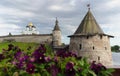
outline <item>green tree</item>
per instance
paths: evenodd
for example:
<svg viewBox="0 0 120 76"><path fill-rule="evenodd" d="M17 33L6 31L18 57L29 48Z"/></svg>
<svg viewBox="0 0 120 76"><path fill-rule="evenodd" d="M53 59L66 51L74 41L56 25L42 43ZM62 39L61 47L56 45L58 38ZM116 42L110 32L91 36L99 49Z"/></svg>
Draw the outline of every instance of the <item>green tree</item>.
<svg viewBox="0 0 120 76"><path fill-rule="evenodd" d="M119 47L120 49L120 46L119 45L115 45L111 47L112 52L120 52Z"/></svg>

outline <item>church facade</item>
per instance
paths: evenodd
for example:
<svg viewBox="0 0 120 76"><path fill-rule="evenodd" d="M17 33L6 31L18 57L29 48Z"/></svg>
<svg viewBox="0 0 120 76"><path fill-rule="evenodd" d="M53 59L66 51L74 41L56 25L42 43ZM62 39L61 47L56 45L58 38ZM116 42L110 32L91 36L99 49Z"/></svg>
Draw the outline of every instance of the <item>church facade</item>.
<svg viewBox="0 0 120 76"><path fill-rule="evenodd" d="M34 26L32 22L30 22L26 27L26 28L23 32L22 30L22 34L26 35L39 34L39 30L38 32L35 26Z"/></svg>

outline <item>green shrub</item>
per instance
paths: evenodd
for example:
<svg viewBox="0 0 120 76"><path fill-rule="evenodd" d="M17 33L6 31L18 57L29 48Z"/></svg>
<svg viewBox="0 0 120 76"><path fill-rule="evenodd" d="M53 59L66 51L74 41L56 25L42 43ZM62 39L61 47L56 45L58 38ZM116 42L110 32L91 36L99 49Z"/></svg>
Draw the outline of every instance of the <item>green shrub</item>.
<svg viewBox="0 0 120 76"><path fill-rule="evenodd" d="M90 64L91 63L88 63L86 58L77 58L76 54L71 52L69 52L62 50L57 51L54 55L53 51L52 51L49 46L45 45L41 45L37 48L34 50L24 51L20 49L21 48L15 46L11 44L8 47L8 49L4 49L0 55L0 76L108 76L112 74L110 73L114 71L110 69L108 69L100 63L97 64L94 62Z"/></svg>

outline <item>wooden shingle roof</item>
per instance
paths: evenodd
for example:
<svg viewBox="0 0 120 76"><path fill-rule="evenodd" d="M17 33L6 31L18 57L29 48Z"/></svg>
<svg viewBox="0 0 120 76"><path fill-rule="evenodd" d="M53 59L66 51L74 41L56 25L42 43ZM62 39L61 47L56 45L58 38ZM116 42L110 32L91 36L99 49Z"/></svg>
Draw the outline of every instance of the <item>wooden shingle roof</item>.
<svg viewBox="0 0 120 76"><path fill-rule="evenodd" d="M104 34L103 30L102 30L96 21L90 10L89 10L85 16L81 23L77 29L74 34L78 34L87 35L102 34Z"/></svg>
<svg viewBox="0 0 120 76"><path fill-rule="evenodd" d="M96 35L96 34L101 35L106 35L112 37L113 37L113 36L105 34L98 24L91 12L90 9L89 9L87 13L83 19L79 26L73 35L68 36L68 37L75 36L83 36Z"/></svg>
<svg viewBox="0 0 120 76"><path fill-rule="evenodd" d="M58 30L56 31L60 31L60 29L57 18L56 17L55 26L53 30L53 31Z"/></svg>

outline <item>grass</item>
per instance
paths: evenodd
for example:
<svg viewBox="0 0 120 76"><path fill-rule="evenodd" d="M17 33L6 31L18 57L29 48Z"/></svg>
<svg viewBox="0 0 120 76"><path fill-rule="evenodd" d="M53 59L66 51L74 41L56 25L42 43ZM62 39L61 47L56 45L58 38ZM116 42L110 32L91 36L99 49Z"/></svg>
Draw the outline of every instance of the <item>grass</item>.
<svg viewBox="0 0 120 76"><path fill-rule="evenodd" d="M0 44L0 51L1 53L2 49L8 49L8 45L11 44L15 45L13 46L18 46L19 47L23 50L26 51L28 47L31 47L31 50L34 50L40 45L36 43L30 43L18 42L3 42L1 43Z"/></svg>

